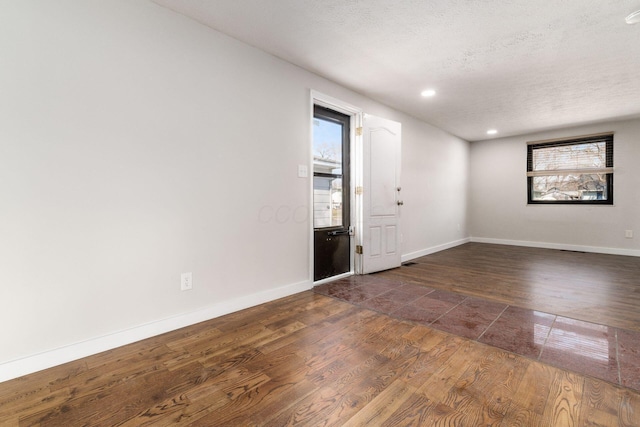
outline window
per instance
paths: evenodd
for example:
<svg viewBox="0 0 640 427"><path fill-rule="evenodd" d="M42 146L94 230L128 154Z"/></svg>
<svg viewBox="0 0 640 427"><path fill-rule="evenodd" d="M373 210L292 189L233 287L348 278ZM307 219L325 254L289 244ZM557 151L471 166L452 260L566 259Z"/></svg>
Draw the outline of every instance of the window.
<svg viewBox="0 0 640 427"><path fill-rule="evenodd" d="M313 130L313 168L314 228L348 227L350 221L349 198L349 151L350 117L335 111L315 105L314 109Z"/></svg>
<svg viewBox="0 0 640 427"><path fill-rule="evenodd" d="M528 143L527 162L528 204L613 204L613 133L608 133L568 139Z"/></svg>

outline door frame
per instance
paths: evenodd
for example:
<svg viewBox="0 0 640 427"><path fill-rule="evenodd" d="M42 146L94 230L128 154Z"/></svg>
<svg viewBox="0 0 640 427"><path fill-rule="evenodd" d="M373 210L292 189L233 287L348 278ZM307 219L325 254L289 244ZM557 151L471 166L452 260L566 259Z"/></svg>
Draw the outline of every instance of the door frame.
<svg viewBox="0 0 640 427"><path fill-rule="evenodd" d="M309 118L309 168L309 205L309 271L310 281L313 285L317 285L353 275L356 271L355 245L359 244L361 209L356 201L355 194L355 188L362 185L362 149L362 136L358 134L357 129L362 127L362 110L350 104L311 89L310 93ZM313 133L314 105L322 106L346 115L350 117L350 156L351 160L350 169L350 183L349 193L351 210L350 215L350 220L355 232L350 239L350 268L349 272L317 281L314 281L314 238L313 215Z"/></svg>

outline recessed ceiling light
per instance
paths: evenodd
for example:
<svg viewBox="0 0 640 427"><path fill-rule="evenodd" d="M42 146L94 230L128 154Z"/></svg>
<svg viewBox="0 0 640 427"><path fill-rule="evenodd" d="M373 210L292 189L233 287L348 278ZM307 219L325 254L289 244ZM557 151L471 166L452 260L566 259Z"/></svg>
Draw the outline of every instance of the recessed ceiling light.
<svg viewBox="0 0 640 427"><path fill-rule="evenodd" d="M640 10L637 11L632 13L625 18L625 22L628 24L632 24L639 23L640 21Z"/></svg>
<svg viewBox="0 0 640 427"><path fill-rule="evenodd" d="M428 89L421 92L421 96L426 97L433 97L436 93L436 91L432 89Z"/></svg>
<svg viewBox="0 0 640 427"><path fill-rule="evenodd" d="M495 129L491 129L487 131L488 136L489 135L493 135L497 134L497 130Z"/></svg>

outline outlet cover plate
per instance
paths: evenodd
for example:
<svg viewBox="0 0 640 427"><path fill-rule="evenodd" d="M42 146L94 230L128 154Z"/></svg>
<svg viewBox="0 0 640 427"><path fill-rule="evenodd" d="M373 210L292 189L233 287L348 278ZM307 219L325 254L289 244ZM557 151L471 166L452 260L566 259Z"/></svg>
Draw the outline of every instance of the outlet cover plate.
<svg viewBox="0 0 640 427"><path fill-rule="evenodd" d="M193 273L190 272L186 273L182 273L181 276L181 289L182 291L191 290L193 287L192 278L192 274Z"/></svg>

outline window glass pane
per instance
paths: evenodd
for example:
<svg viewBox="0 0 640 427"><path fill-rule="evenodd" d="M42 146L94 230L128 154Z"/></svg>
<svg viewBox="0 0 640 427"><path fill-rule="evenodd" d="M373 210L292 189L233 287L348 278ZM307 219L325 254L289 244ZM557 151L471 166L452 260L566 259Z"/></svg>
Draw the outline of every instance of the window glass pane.
<svg viewBox="0 0 640 427"><path fill-rule="evenodd" d="M528 203L591 204L600 204L613 205L613 134L597 134L556 141L542 141L538 143L528 143L527 152L527 167Z"/></svg>
<svg viewBox="0 0 640 427"><path fill-rule="evenodd" d="M568 174L566 175L556 175L533 177L532 200L537 201L569 201L573 200L577 201L582 200L607 200L607 174Z"/></svg>
<svg viewBox="0 0 640 427"><path fill-rule="evenodd" d="M314 228L333 227L342 226L342 178L315 176L313 181L314 185L314 193L313 197L314 203Z"/></svg>
<svg viewBox="0 0 640 427"><path fill-rule="evenodd" d="M314 118L313 135L313 146L314 172L319 173L342 174L342 137L343 127L341 123L337 123L319 118Z"/></svg>
<svg viewBox="0 0 640 427"><path fill-rule="evenodd" d="M595 142L570 145L565 145L545 147L540 148L536 147L533 151L533 171L549 171L591 168L602 168L606 167L606 142Z"/></svg>

